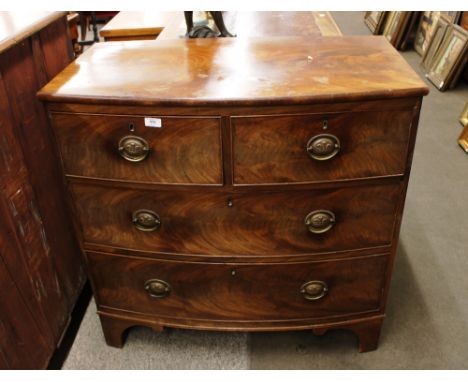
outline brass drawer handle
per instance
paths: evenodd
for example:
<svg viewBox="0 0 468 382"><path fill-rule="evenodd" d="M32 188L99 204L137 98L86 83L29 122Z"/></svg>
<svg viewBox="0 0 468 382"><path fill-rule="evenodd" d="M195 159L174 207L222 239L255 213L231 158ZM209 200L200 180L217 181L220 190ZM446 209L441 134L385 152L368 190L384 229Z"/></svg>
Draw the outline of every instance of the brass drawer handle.
<svg viewBox="0 0 468 382"><path fill-rule="evenodd" d="M132 217L132 221L136 228L142 231L149 232L157 230L161 225L161 221L159 215L153 211L145 209L140 209L133 212Z"/></svg>
<svg viewBox="0 0 468 382"><path fill-rule="evenodd" d="M118 150L121 157L131 162L140 162L144 160L148 156L149 152L149 145L147 141L143 138L136 136L132 135L128 135L121 138L118 144Z"/></svg>
<svg viewBox="0 0 468 382"><path fill-rule="evenodd" d="M328 160L332 158L338 154L340 150L340 143L339 139L335 136L330 134L319 134L309 139L307 143L306 150L310 157L316 160L321 161Z"/></svg>
<svg viewBox="0 0 468 382"><path fill-rule="evenodd" d="M315 281L310 281L305 283L300 287L300 291L304 298L308 300L317 300L322 298L326 295L328 291L328 287L326 283L322 281L318 281L314 280Z"/></svg>
<svg viewBox="0 0 468 382"><path fill-rule="evenodd" d="M171 286L166 282L162 280L158 279L150 279L145 282L144 287L147 292L151 297L158 298L163 298L168 296L171 290Z"/></svg>
<svg viewBox="0 0 468 382"><path fill-rule="evenodd" d="M309 213L306 217L304 222L306 226L311 233L318 234L324 233L330 230L334 225L336 221L334 213L328 210L316 210Z"/></svg>

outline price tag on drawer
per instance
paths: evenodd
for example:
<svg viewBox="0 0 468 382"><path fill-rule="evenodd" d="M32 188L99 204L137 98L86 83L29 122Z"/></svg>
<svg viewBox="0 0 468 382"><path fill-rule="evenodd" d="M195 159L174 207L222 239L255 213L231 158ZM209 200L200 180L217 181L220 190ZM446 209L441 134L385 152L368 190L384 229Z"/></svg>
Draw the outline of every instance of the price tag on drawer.
<svg viewBox="0 0 468 382"><path fill-rule="evenodd" d="M162 121L160 118L146 117L144 119L146 128L147 127L158 128L162 128Z"/></svg>

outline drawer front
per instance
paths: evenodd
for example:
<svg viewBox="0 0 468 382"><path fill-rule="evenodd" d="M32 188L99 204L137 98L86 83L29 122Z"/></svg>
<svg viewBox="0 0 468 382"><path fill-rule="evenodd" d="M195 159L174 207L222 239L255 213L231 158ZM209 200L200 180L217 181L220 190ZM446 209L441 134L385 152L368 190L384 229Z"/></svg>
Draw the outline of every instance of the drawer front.
<svg viewBox="0 0 468 382"><path fill-rule="evenodd" d="M376 255L364 258L301 263L253 264L220 264L175 262L92 253L88 253L91 275L100 305L142 313L181 318L241 320L265 320L316 318L347 315L380 309L382 289L384 284L388 255Z"/></svg>
<svg viewBox="0 0 468 382"><path fill-rule="evenodd" d="M411 111L380 111L376 112L343 113L326 115L311 114L304 115L236 117L231 119L233 130L233 150L234 184L245 184L296 183L362 178L400 174L404 174L412 115Z"/></svg>
<svg viewBox="0 0 468 382"><path fill-rule="evenodd" d="M139 116L88 115L84 114L52 114L53 123L63 159L66 174L88 177L154 183L183 184L222 184L221 136L219 118L154 117L160 120L160 127L145 127L145 117ZM159 125L158 120L154 120L152 124Z"/></svg>
<svg viewBox="0 0 468 382"><path fill-rule="evenodd" d="M254 255L269 256L346 250L387 245L391 244L396 208L400 193L400 182L370 187L350 187L339 189L279 192L229 193L210 191L177 192L173 191L144 191L109 188L74 183L72 188L83 230L85 242L153 252L230 256ZM334 215L335 223L328 221L327 215L319 215L322 210L329 211ZM315 233L308 229L327 228L330 222L331 228L327 232ZM144 217L148 217L149 230L139 225ZM152 211L158 220L145 214L144 210ZM315 221L315 226L311 226L311 220ZM308 226L305 219L309 215Z"/></svg>

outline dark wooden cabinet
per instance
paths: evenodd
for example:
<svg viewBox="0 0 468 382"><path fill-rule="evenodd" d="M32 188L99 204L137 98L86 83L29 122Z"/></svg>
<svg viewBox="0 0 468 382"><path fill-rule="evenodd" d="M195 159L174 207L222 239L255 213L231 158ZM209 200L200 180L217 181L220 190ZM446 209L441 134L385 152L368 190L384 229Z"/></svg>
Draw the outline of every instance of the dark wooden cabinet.
<svg viewBox="0 0 468 382"><path fill-rule="evenodd" d="M59 147L73 205L76 225L89 266L89 272L106 340L110 346L122 346L124 331L135 325L146 325L158 330L168 327L242 331L311 329L319 335L332 328L352 329L360 338L360 351L376 349L393 267L422 98L427 92L426 86L383 37L336 37L311 39L278 37L246 40L236 39L126 43L94 46L40 91L39 97L46 102Z"/></svg>
<svg viewBox="0 0 468 382"><path fill-rule="evenodd" d="M0 16L4 26L12 25L11 30L1 36L0 53L0 269L1 296L0 307L0 354L5 368L45 368L68 324L71 312L86 279L78 243L73 231L55 144L45 109L36 97L36 92L69 63L72 59L66 16L64 12L44 12L17 15L3 11Z"/></svg>

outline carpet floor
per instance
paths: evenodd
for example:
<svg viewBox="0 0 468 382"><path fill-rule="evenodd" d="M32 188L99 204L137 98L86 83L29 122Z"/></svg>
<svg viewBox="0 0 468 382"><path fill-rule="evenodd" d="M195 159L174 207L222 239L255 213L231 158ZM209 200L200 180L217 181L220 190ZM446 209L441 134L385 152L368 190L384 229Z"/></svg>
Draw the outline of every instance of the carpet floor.
<svg viewBox="0 0 468 382"><path fill-rule="evenodd" d="M90 304L72 348L64 365L63 369L468 369L468 220L468 157L456 143L461 130L458 117L468 97L468 86L463 83L453 90L442 93L428 82L431 93L424 99L395 268L379 347L377 351L360 354L357 350L357 339L352 333L344 331L330 331L320 338L309 332L292 332L244 334L178 330L171 329L159 334L145 328L132 328L123 350L106 346L95 310L94 301ZM369 31L364 24L362 12L332 12L344 35L370 35ZM419 66L420 57L414 50L401 53L414 69L424 78Z"/></svg>

